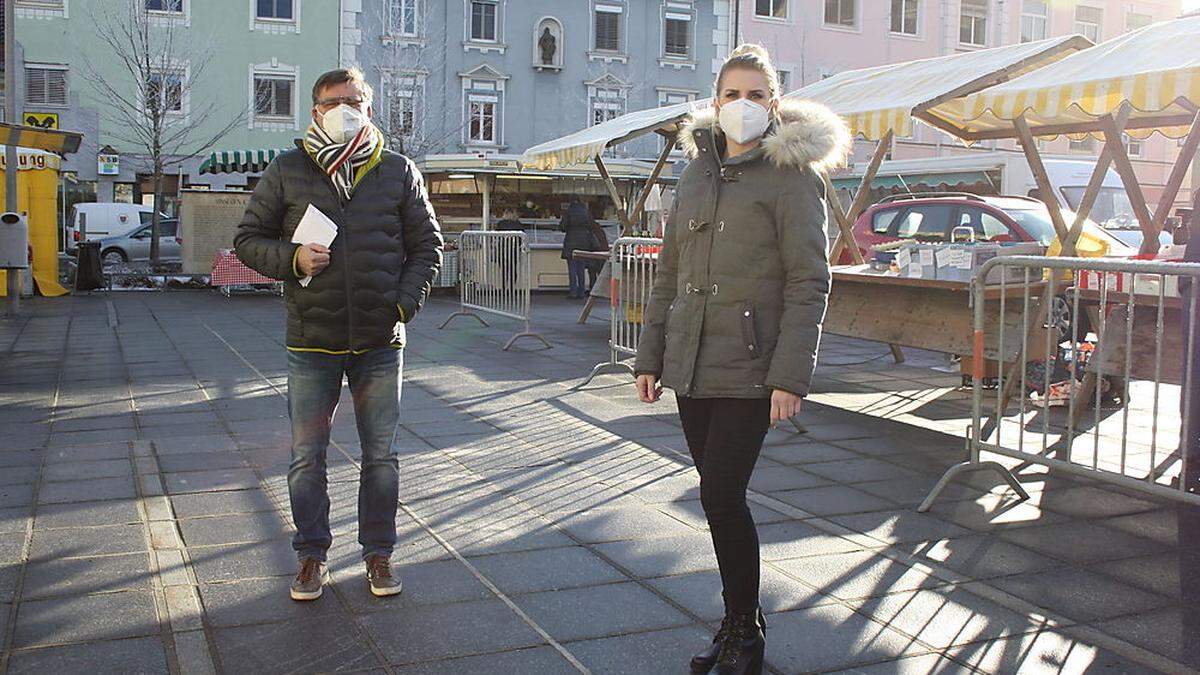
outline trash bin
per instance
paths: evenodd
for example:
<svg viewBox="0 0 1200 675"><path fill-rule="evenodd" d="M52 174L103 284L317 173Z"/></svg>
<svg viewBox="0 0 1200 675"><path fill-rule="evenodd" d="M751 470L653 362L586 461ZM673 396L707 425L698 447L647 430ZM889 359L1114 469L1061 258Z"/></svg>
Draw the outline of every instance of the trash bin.
<svg viewBox="0 0 1200 675"><path fill-rule="evenodd" d="M100 242L91 242L81 242L77 249L77 267L75 281L75 291L88 291L107 288L102 269L100 253Z"/></svg>

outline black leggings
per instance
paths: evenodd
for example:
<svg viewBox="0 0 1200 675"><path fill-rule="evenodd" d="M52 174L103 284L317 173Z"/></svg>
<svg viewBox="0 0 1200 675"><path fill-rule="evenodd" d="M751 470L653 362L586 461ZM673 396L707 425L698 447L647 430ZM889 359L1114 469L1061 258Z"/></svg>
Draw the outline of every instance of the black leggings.
<svg viewBox="0 0 1200 675"><path fill-rule="evenodd" d="M709 525L723 585L723 595L727 611L734 613L752 612L758 607L760 570L759 539L746 499L746 490L770 423L770 400L766 399L694 398L678 396L677 401L684 433L701 480L701 502Z"/></svg>

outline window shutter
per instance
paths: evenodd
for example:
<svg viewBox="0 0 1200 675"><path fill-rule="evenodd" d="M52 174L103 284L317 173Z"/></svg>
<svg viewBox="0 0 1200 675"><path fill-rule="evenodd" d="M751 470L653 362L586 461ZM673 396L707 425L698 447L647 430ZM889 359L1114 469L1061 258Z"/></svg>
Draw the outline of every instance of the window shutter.
<svg viewBox="0 0 1200 675"><path fill-rule="evenodd" d="M68 102L67 81L67 71L63 70L46 70L47 90L46 103L50 105L55 105L66 106Z"/></svg>
<svg viewBox="0 0 1200 675"><path fill-rule="evenodd" d="M596 50L619 51L620 47L619 34L619 14L611 12L595 12L596 28Z"/></svg>
<svg viewBox="0 0 1200 675"><path fill-rule="evenodd" d="M26 69L26 102L30 103L43 104L47 103L46 86L46 77L47 71L44 69Z"/></svg>

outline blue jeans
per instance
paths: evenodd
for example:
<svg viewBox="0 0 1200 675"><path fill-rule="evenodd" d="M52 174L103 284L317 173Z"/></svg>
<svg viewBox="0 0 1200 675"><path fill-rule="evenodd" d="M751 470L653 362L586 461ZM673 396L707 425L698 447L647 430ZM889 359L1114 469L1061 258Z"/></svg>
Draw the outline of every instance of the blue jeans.
<svg viewBox="0 0 1200 675"><path fill-rule="evenodd" d="M586 279L587 261L573 259L568 259L569 285L569 291L568 296L574 298L581 298L587 293L588 289Z"/></svg>
<svg viewBox="0 0 1200 675"><path fill-rule="evenodd" d="M358 530L364 558L372 554L391 555L396 539L395 517L398 503L398 459L393 445L399 419L402 363L402 350L387 347L358 354L335 355L313 352L288 351L288 399L293 441L288 483L292 513L296 528L292 544L299 557L324 561L332 540L329 522L330 501L328 496L326 454L344 375L349 380L362 454L358 498Z"/></svg>

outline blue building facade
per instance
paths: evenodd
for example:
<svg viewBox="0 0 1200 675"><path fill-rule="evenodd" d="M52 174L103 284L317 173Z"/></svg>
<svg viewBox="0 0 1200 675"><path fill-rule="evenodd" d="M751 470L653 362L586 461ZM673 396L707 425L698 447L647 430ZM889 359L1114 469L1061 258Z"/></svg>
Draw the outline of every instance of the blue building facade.
<svg viewBox="0 0 1200 675"><path fill-rule="evenodd" d="M363 0L356 11L343 12L343 62L360 65L375 89L377 123L412 157L463 153L514 156L537 144L628 112L710 96L718 58L728 50L727 0ZM662 140L648 136L614 150L618 157L653 157L660 151Z"/></svg>

